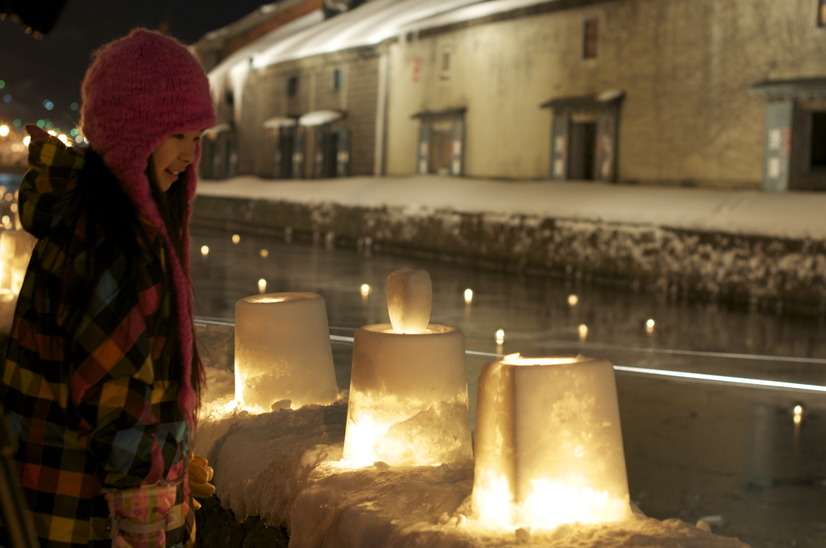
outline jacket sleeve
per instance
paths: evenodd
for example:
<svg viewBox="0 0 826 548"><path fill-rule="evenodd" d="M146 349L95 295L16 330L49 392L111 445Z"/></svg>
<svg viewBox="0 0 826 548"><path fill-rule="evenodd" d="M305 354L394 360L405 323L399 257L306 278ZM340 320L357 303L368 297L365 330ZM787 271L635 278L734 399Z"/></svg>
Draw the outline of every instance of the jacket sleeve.
<svg viewBox="0 0 826 548"><path fill-rule="evenodd" d="M151 352L151 342L147 322L148 312L158 308L158 284L149 285L143 289L123 286L125 261L119 254L112 257L95 257L96 261L111 261L99 276L77 321L73 334L73 370L69 381L71 405L77 410L80 429L89 433L89 451L95 456L102 481L107 488L125 489L154 483L163 478L173 461L179 459L184 448L176 447L175 436L168 436L168 425L163 425L153 410L153 388L156 382Z"/></svg>

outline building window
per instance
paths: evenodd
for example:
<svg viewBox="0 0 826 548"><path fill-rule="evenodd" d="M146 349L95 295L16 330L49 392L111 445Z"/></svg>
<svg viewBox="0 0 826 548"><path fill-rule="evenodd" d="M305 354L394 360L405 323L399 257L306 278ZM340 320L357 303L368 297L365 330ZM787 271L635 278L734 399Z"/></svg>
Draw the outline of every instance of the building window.
<svg viewBox="0 0 826 548"><path fill-rule="evenodd" d="M452 45L443 45L441 49L440 60L440 78L444 80L449 79L451 74L452 56Z"/></svg>
<svg viewBox="0 0 826 548"><path fill-rule="evenodd" d="M335 68L332 73L332 90L337 91L341 90L343 85L343 69L339 68Z"/></svg>
<svg viewBox="0 0 826 548"><path fill-rule="evenodd" d="M598 21L595 17L585 20L583 30L583 58L589 59L590 58L597 58L598 26Z"/></svg>
<svg viewBox="0 0 826 548"><path fill-rule="evenodd" d="M818 27L826 27L826 0L818 0Z"/></svg>
<svg viewBox="0 0 826 548"><path fill-rule="evenodd" d="M286 93L288 97L294 97L297 95L298 87L298 76L291 76L286 79Z"/></svg>
<svg viewBox="0 0 826 548"><path fill-rule="evenodd" d="M811 157L811 165L812 169L826 169L826 112L812 112L812 119Z"/></svg>

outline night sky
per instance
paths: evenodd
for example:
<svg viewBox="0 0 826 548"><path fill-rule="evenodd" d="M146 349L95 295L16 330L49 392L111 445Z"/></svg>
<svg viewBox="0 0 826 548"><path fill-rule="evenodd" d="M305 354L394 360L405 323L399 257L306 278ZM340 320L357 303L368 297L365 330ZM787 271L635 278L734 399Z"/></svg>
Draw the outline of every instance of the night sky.
<svg viewBox="0 0 826 548"><path fill-rule="evenodd" d="M15 118L27 123L47 118L63 129L74 127L79 117L79 112L71 109L71 103L80 101L80 85L92 52L103 44L126 34L133 28L141 26L153 29L163 28L184 43L193 43L209 32L225 26L256 10L259 6L272 3L276 0L68 0L54 28L39 40L26 33L18 23L8 19L0 22L0 82L0 119L0 123L12 123ZM47 99L55 105L50 112L43 104Z"/></svg>

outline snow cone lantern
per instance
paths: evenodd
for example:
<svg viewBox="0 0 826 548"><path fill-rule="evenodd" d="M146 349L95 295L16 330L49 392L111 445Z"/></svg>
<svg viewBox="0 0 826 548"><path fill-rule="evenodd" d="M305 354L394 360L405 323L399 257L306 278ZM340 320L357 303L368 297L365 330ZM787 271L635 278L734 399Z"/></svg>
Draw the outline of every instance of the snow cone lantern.
<svg viewBox="0 0 826 548"><path fill-rule="evenodd" d="M331 348L325 300L318 294L307 292L269 293L245 297L235 303L235 399L239 406L251 412L265 412L283 407L297 408L311 404L327 405L337 399L337 387Z"/></svg>
<svg viewBox="0 0 826 548"><path fill-rule="evenodd" d="M0 230L0 334L9 334L13 319L13 314L25 274L26 268L36 241L34 237L22 230Z"/></svg>
<svg viewBox="0 0 826 548"><path fill-rule="evenodd" d="M473 511L480 521L508 528L553 528L565 523L591 524L616 521L631 517L631 512L614 372L610 362L589 358L526 358L513 354L485 366L479 378L478 391L474 476L472 498Z"/></svg>
<svg viewBox="0 0 826 548"><path fill-rule="evenodd" d="M464 337L461 331L452 327L430 323L432 288L430 277L426 270L402 269L390 273L386 286L388 310L391 323L368 325L360 328L355 332L347 419L342 464L356 467L367 466L380 462L396 466L432 465L468 461L472 456L467 385L464 360Z"/></svg>

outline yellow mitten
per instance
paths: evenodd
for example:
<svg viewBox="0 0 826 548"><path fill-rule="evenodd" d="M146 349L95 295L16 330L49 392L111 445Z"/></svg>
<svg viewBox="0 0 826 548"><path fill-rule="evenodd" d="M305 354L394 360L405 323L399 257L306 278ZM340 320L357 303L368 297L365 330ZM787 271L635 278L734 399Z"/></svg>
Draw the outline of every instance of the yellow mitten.
<svg viewBox="0 0 826 548"><path fill-rule="evenodd" d="M206 458L197 456L190 455L190 460L188 469L189 485L193 498L208 498L214 494L215 490L215 486L210 483L213 477L214 472L213 468L209 466ZM195 500L195 509L197 510L199 506Z"/></svg>

